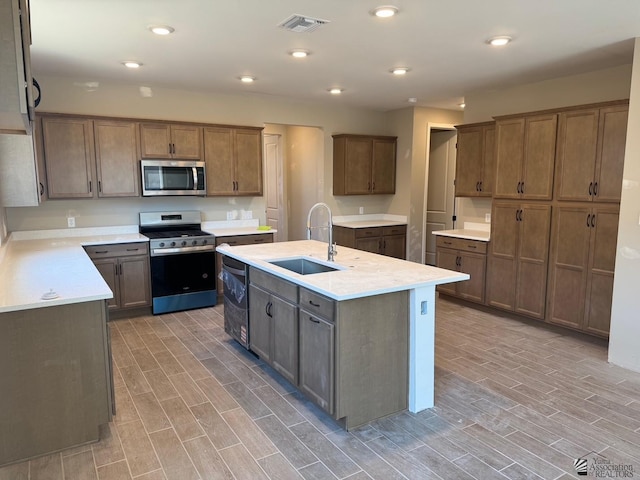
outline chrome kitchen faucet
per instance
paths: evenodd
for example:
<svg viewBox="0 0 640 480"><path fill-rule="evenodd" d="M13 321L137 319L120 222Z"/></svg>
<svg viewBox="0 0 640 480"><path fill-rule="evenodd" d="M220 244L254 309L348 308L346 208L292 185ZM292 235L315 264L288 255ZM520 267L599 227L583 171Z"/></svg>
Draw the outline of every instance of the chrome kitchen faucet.
<svg viewBox="0 0 640 480"><path fill-rule="evenodd" d="M333 242L333 235L332 231L333 227L332 218L332 213L329 206L325 203L320 202L313 205L310 209L308 214L307 223L307 239L311 239L311 232L312 228L315 229L324 228L328 228L328 254L327 261L334 261L334 257L337 253L336 245ZM317 226L311 227L311 216L313 211L318 207L322 207L326 208L329 217L327 225Z"/></svg>

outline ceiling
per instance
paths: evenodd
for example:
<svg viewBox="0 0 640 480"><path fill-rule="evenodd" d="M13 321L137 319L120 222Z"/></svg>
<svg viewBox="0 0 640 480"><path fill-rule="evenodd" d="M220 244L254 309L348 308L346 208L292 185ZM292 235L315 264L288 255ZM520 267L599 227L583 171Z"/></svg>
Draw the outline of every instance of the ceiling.
<svg viewBox="0 0 640 480"><path fill-rule="evenodd" d="M398 0L391 3L399 8L399 15L384 20L370 15L370 11L388 0L357 0L31 0L33 76L45 75L66 76L81 89L99 88L99 82L121 82L148 87L166 87L227 94L251 93L313 101L322 101L386 111L413 105L456 109L468 92L499 88L632 63L633 38L640 35L640 0ZM279 28L278 24L294 13L330 21L313 32L295 33ZM514 40L503 48L490 47L485 40L496 35L510 35ZM174 26L174 34L162 37L152 34L147 27L157 24ZM287 52L296 48L308 49L312 54L303 59L293 59ZM392 75L389 70L402 65L411 69L403 78ZM144 64L137 70L126 69L121 62L134 59ZM240 75L255 75L256 81L249 85L239 82ZM331 96L327 90L333 86L345 89L340 96Z"/></svg>

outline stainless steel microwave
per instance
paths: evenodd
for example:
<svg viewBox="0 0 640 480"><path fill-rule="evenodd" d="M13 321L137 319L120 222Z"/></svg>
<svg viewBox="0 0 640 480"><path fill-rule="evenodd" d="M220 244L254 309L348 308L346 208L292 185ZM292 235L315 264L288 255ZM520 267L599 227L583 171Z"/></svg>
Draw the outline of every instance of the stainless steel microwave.
<svg viewBox="0 0 640 480"><path fill-rule="evenodd" d="M141 160L142 196L202 196L206 195L206 185L205 162L201 161L173 160Z"/></svg>

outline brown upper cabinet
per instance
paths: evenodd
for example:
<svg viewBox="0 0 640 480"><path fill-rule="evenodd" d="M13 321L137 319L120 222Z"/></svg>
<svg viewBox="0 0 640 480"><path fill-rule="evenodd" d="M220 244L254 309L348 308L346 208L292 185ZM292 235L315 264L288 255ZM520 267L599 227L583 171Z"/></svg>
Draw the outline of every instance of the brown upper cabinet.
<svg viewBox="0 0 640 480"><path fill-rule="evenodd" d="M333 195L342 195L389 194L395 194L396 160L396 145L397 137L383 136L371 136L342 134L333 136Z"/></svg>
<svg viewBox="0 0 640 480"><path fill-rule="evenodd" d="M555 196L556 200L577 201L620 202L628 113L628 104L597 108L574 110L561 113L559 119L556 170L556 187Z"/></svg>
<svg viewBox="0 0 640 480"><path fill-rule="evenodd" d="M153 123L140 123L140 135L141 159L175 159L200 160L202 156L202 127L189 125L177 124Z"/></svg>
<svg viewBox="0 0 640 480"><path fill-rule="evenodd" d="M139 190L136 125L132 122L109 120L93 120L81 117L47 115L41 117L42 133L42 144L41 153L46 167L47 187L47 195L49 199L138 196Z"/></svg>
<svg viewBox="0 0 640 480"><path fill-rule="evenodd" d="M261 196L263 192L262 159L262 129L257 127L253 128L215 127L204 127L204 157L207 169L207 196Z"/></svg>
<svg viewBox="0 0 640 480"><path fill-rule="evenodd" d="M495 149L495 122L486 122L477 124L460 125L456 126L457 132L457 150L456 167L455 196L462 197L491 197L493 188Z"/></svg>
<svg viewBox="0 0 640 480"><path fill-rule="evenodd" d="M497 137L495 179L493 196L497 198L551 200L553 191L553 182L555 155L556 148L557 114L545 114L543 115L496 117L496 133Z"/></svg>

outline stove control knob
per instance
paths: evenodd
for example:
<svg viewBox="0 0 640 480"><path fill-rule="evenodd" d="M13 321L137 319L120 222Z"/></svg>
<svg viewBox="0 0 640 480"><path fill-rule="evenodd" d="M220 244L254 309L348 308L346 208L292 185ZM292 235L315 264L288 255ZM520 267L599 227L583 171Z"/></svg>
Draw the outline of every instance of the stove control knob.
<svg viewBox="0 0 640 480"><path fill-rule="evenodd" d="M181 244L182 246L186 246L187 244L187 242L186 241L182 241Z"/></svg>
<svg viewBox="0 0 640 480"><path fill-rule="evenodd" d="M207 239L203 239L202 244L205 245L209 242L208 241Z"/></svg>
<svg viewBox="0 0 640 480"><path fill-rule="evenodd" d="M196 246L198 242L196 241L198 240L193 240L192 243L192 245Z"/></svg>
<svg viewBox="0 0 640 480"><path fill-rule="evenodd" d="M171 242L170 246L173 247L177 246L176 245L176 242Z"/></svg>
<svg viewBox="0 0 640 480"><path fill-rule="evenodd" d="M164 242L160 242L159 245L159 247L164 247L165 245L165 243Z"/></svg>

